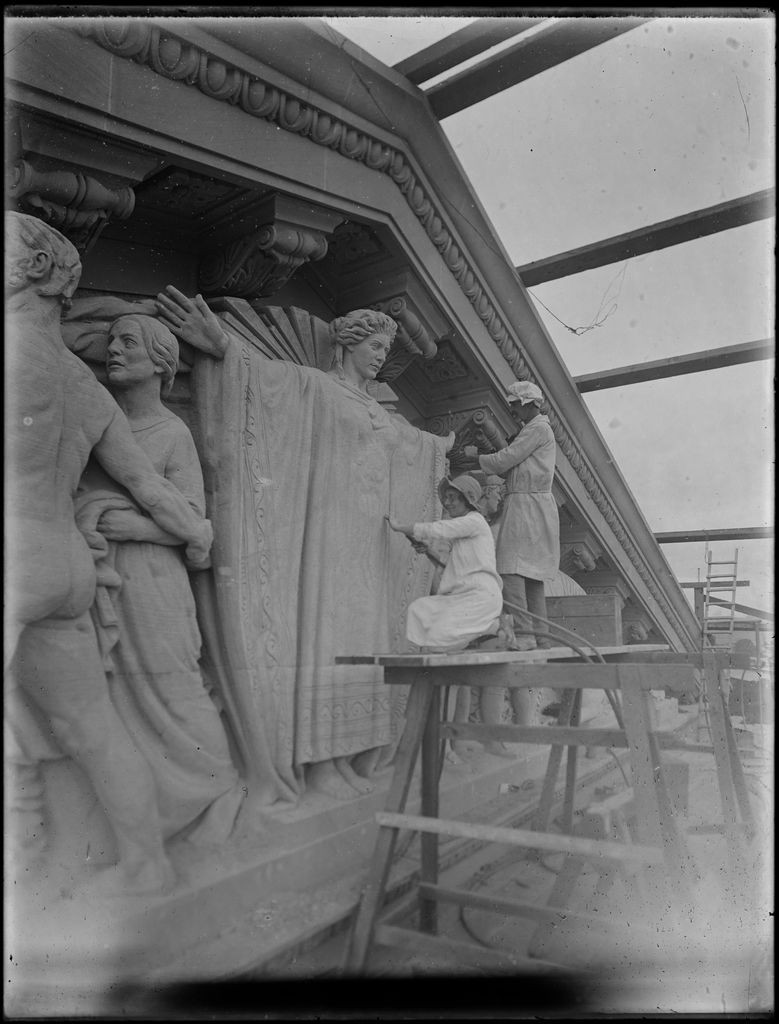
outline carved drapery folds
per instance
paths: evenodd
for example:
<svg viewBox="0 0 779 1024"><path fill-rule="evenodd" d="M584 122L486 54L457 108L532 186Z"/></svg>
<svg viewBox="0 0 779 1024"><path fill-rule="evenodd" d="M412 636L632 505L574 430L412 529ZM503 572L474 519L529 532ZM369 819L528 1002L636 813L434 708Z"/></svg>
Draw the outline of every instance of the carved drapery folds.
<svg viewBox="0 0 779 1024"><path fill-rule="evenodd" d="M338 213L321 209L285 196L273 195L251 214L249 230L206 253L201 260L199 270L199 290L206 295L229 295L250 300L272 296L282 289L302 265L324 259L328 250L328 238L342 218ZM245 229L246 219L245 213L241 222Z"/></svg>

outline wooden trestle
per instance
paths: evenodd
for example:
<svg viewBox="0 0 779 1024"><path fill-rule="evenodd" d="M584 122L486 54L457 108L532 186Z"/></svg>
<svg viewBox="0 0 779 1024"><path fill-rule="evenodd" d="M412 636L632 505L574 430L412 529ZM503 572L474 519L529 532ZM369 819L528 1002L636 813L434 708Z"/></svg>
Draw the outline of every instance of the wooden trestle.
<svg viewBox="0 0 779 1024"><path fill-rule="evenodd" d="M753 824L746 785L719 677L725 666L722 655L674 653L657 644L597 648L597 662L585 662L569 647L523 652L464 652L453 654L380 655L337 658L340 664L370 664L383 666L386 685L409 687L405 729L399 744L385 810L375 816L380 828L347 949L345 972L364 973L373 945L399 946L408 951L452 954L469 963L504 969L544 970L562 966L532 956L506 953L437 935L437 909L440 902L493 910L539 921L541 931L559 917L584 861L613 865L633 875L640 887L647 878L673 886L675 894L686 892L690 865L685 833L675 816L660 751L683 750L714 754L724 821L716 826L727 837L729 853L737 862ZM439 817L439 780L444 737L494 739L551 746L539 803L530 830L444 820ZM438 840L440 835L474 838L493 843L567 854L566 864L547 907L439 886ZM629 750L636 827L632 842L588 838L572 833L577 747L621 747ZM441 721L441 690L452 685L517 688L545 687L561 692L561 710L556 726L478 725ZM421 832L421 864L417 891L420 931L397 927L380 920L396 842L401 828ZM671 733L654 730L650 719L649 690L688 692L699 678L708 702L711 744L688 743ZM582 690L607 690L618 728L582 728L579 724ZM548 829L564 747L568 752L561 834ZM419 751L421 755L421 815L408 815L404 812ZM588 918L565 911L566 919Z"/></svg>

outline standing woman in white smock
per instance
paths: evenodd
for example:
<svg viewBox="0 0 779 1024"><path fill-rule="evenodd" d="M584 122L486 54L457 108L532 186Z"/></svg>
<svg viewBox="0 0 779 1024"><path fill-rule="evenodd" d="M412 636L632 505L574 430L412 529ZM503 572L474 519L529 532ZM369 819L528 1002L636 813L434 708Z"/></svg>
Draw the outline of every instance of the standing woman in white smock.
<svg viewBox="0 0 779 1024"><path fill-rule="evenodd" d="M509 386L507 398L515 418L521 425L520 431L507 447L493 454L479 455L478 462L481 469L490 474L498 474L506 478L506 495L500 527L496 543L497 567L503 582L504 601L547 619L543 580L554 576L559 569L560 549L558 508L551 489L555 470L556 444L548 418L539 411L544 395L536 385L526 381L518 381ZM519 629L533 629L533 620L528 626L513 608L509 608ZM519 647L536 647L534 638L524 637L519 640ZM550 646L546 641L540 641L538 646ZM543 631L544 626L535 622L536 627Z"/></svg>
<svg viewBox="0 0 779 1024"><path fill-rule="evenodd" d="M407 637L411 642L423 647L447 650L463 649L471 640L490 632L496 632L502 607L501 581L496 569L494 540L488 522L476 508L481 496L481 488L474 478L464 475L451 480L445 479L439 483L439 495L449 518L441 521L403 525L388 516L390 527L417 542L443 540L451 542L451 551L436 594L413 601L409 607L407 617Z"/></svg>

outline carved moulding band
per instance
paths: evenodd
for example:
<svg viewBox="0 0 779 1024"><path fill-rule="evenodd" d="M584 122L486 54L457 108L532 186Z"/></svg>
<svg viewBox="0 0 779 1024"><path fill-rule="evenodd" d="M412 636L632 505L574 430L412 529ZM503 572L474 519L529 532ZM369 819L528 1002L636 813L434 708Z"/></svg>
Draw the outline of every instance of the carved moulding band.
<svg viewBox="0 0 779 1024"><path fill-rule="evenodd" d="M310 138L314 143L334 150L373 169L390 176L430 238L516 377L538 383L492 302L446 224L443 212L437 209L403 152L355 127L263 81L254 74L233 65L190 42L176 38L166 29L139 20L109 19L74 25L75 31L114 54L137 62L168 78L193 85L210 98L238 106L250 115L270 121L285 130ZM676 623L684 634L688 633L676 610L670 605L641 554L629 538L612 503L598 483L566 426L554 411L546 409L550 424L560 447L637 572L669 620Z"/></svg>

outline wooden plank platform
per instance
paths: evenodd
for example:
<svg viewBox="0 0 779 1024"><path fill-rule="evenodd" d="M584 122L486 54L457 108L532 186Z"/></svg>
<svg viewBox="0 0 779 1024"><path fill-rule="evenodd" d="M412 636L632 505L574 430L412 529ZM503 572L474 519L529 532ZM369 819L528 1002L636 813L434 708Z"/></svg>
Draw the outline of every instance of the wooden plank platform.
<svg viewBox="0 0 779 1024"><path fill-rule="evenodd" d="M447 667L508 664L541 664L545 662L572 659L580 660L580 655L569 645L528 651L487 651L469 650L447 653L428 653L424 652L404 654L381 653L375 654L336 656L334 663L344 665L373 665L387 667ZM656 644L636 645L618 645L593 648L586 640L582 640L580 645L587 655L595 657L595 652L605 659L622 655L634 655L642 660L646 654L657 652L671 653L667 645Z"/></svg>

